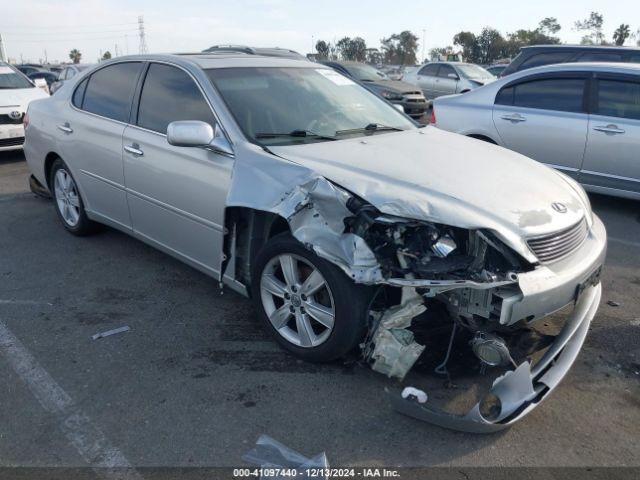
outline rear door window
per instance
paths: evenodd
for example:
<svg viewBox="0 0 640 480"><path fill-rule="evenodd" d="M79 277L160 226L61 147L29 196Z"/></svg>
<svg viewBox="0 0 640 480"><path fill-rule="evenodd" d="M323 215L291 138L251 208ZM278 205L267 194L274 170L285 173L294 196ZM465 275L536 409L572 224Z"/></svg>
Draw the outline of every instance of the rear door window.
<svg viewBox="0 0 640 480"><path fill-rule="evenodd" d="M532 56L528 59L523 62L519 68L521 70L535 67L545 65L559 63L563 63L567 61L574 52L564 52L560 51L558 52L540 53Z"/></svg>
<svg viewBox="0 0 640 480"><path fill-rule="evenodd" d="M612 80L598 79L597 100L595 110L597 114L606 116L638 120L640 120L640 82L634 82L618 80Z"/></svg>
<svg viewBox="0 0 640 480"><path fill-rule="evenodd" d="M424 67L419 71L418 75L427 76L437 76L438 70L440 65L438 64L432 64Z"/></svg>
<svg viewBox="0 0 640 480"><path fill-rule="evenodd" d="M215 118L209 106L202 93L194 81L185 71L169 65L159 64L151 64L145 79L140 99L137 124L143 128L161 133L166 134L168 124L174 121L187 120L200 120L215 126Z"/></svg>
<svg viewBox="0 0 640 480"><path fill-rule="evenodd" d="M448 76L452 74L456 76L454 77L459 77L454 69L454 68L449 65L440 65L440 68L438 72L438 77L445 78L453 78Z"/></svg>
<svg viewBox="0 0 640 480"><path fill-rule="evenodd" d="M132 97L142 64L138 62L128 62L111 65L101 69L92 74L87 85L82 106L86 111L122 122L128 122Z"/></svg>
<svg viewBox="0 0 640 480"><path fill-rule="evenodd" d="M579 78L545 78L530 81L503 88L496 97L495 103L501 105L512 105L522 107L556 111L583 112L583 97L586 80Z"/></svg>

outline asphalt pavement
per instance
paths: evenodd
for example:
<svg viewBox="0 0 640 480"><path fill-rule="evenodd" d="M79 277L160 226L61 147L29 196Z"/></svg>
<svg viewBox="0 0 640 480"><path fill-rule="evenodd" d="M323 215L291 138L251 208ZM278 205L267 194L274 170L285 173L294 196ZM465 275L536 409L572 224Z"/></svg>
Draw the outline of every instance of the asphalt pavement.
<svg viewBox="0 0 640 480"><path fill-rule="evenodd" d="M28 192L28 170L21 153L0 153L0 437L0 466L82 466L115 460L134 466L237 466L262 433L268 435L309 456L325 451L332 466L640 466L640 202L591 195L594 209L607 226L610 241L603 281L603 300L584 347L570 374L546 401L515 427L497 434L482 435L453 432L393 412L384 393L398 384L356 363L310 364L299 361L280 350L261 328L249 301L226 289L222 296L214 280L134 239L110 229L90 237L78 238L66 233L56 217L52 203ZM92 341L92 334L127 325L130 331Z"/></svg>

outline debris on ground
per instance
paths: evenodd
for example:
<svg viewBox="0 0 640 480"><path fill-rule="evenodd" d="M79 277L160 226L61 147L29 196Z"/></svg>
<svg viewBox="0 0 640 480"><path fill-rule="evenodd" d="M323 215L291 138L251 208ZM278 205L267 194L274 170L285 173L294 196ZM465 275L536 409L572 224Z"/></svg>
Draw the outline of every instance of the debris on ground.
<svg viewBox="0 0 640 480"><path fill-rule="evenodd" d="M418 403L422 404L426 402L428 398L427 394L423 391L413 387L405 387L402 392L401 395L403 399L407 399L407 398L411 397L415 398Z"/></svg>
<svg viewBox="0 0 640 480"><path fill-rule="evenodd" d="M130 330L130 326L124 326L118 328L94 334L91 338L95 340L120 333L122 333Z"/></svg>
<svg viewBox="0 0 640 480"><path fill-rule="evenodd" d="M325 451L311 458L308 458L298 452L291 449L267 435L261 435L257 441L255 447L243 456L243 460L253 465L260 467L262 471L260 479L279 480L287 480L294 478L303 480L312 478L307 475L307 469L326 469L330 468L328 462ZM325 475L313 476L313 478L328 479ZM313 471L317 474L317 470Z"/></svg>
<svg viewBox="0 0 640 480"><path fill-rule="evenodd" d="M612 300L608 300L610 301L607 301L607 305L608 305L612 307L619 307L620 305L620 303Z"/></svg>

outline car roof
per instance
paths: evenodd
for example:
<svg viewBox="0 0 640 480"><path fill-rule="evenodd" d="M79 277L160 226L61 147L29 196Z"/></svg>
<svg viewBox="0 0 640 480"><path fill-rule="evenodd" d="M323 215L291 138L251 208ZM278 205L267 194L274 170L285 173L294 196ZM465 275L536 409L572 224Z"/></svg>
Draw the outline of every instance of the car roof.
<svg viewBox="0 0 640 480"><path fill-rule="evenodd" d="M311 68L328 68L320 64L308 61L307 59L298 59L231 52L206 53L199 52L195 53L157 54L134 55L118 57L109 62L120 61L155 61L175 63L184 66L188 64L197 66L203 69L240 67L288 67Z"/></svg>
<svg viewBox="0 0 640 480"><path fill-rule="evenodd" d="M546 65L518 71L501 78L502 79L512 79L524 77L538 73L557 72L572 71L570 72L583 71L595 71L615 73L624 73L636 75L640 75L640 64L634 63L606 62L578 62L576 63L563 63Z"/></svg>
<svg viewBox="0 0 640 480"><path fill-rule="evenodd" d="M523 50L530 50L553 49L587 50L608 50L615 51L619 50L630 51L640 51L640 48L634 47L617 46L605 45L587 45L565 44L548 44L544 45L524 46L520 48Z"/></svg>

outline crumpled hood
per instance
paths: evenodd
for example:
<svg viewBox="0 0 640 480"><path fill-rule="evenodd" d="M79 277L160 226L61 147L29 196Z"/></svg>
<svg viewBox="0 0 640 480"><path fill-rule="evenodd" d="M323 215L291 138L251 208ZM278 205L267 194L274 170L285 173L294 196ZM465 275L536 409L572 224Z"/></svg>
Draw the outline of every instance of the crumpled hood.
<svg viewBox="0 0 640 480"><path fill-rule="evenodd" d="M377 91L388 90L393 92L402 94L407 93L414 92L421 93L420 88L407 82L390 80L381 80L373 82L363 82L364 85L368 87Z"/></svg>
<svg viewBox="0 0 640 480"><path fill-rule="evenodd" d="M273 153L310 169L366 200L385 213L402 217L425 220L467 228L490 228L511 245L524 254L529 251L523 238L563 229L574 224L584 216L587 208L576 190L556 171L519 154L494 145L430 127L422 129L373 135L331 142L321 142L304 145L269 147ZM551 206L558 201L568 210L561 214Z"/></svg>
<svg viewBox="0 0 640 480"><path fill-rule="evenodd" d="M46 98L48 95L39 88L35 87L34 88L18 89L5 89L0 90L0 114L4 114L14 110L18 110L22 112L26 112L27 107L30 101L42 98Z"/></svg>

